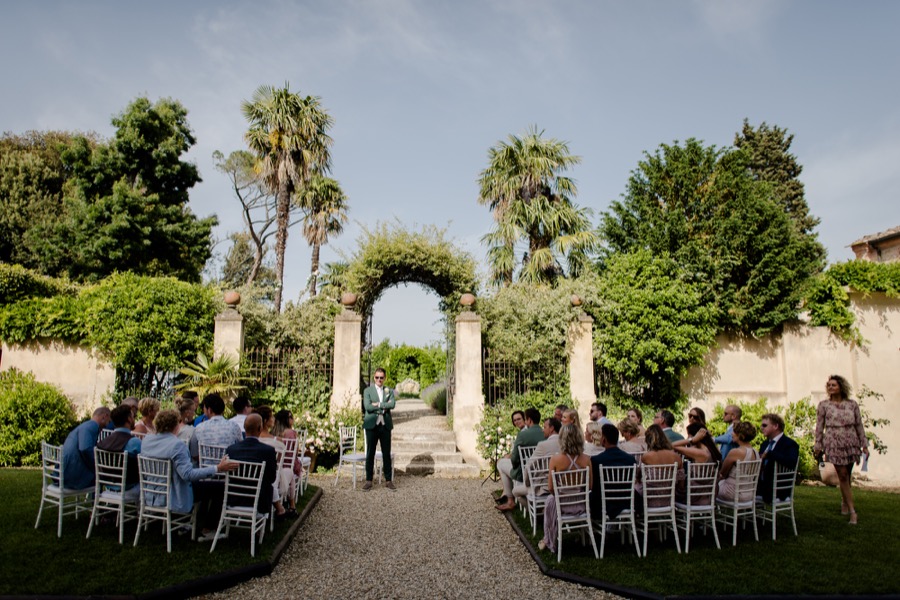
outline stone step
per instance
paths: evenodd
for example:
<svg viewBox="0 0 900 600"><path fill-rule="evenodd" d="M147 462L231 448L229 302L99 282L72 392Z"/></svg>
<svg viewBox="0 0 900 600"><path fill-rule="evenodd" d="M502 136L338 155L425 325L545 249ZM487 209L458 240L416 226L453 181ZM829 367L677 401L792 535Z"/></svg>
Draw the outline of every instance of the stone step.
<svg viewBox="0 0 900 600"><path fill-rule="evenodd" d="M446 418L438 415L430 415L414 418L416 419L401 419L393 418L394 425L403 429L429 429L448 430L449 428Z"/></svg>
<svg viewBox="0 0 900 600"><path fill-rule="evenodd" d="M430 420L441 420L446 422L446 418L432 409L428 408L418 410L399 412L395 410L392 413L392 418L395 423L400 422L407 422L413 420L423 419Z"/></svg>
<svg viewBox="0 0 900 600"><path fill-rule="evenodd" d="M400 429L395 428L392 432L392 439L404 441L430 441L455 442L455 434L451 431L445 430L422 430L414 428Z"/></svg>
<svg viewBox="0 0 900 600"><path fill-rule="evenodd" d="M426 462L419 463L410 463L403 468L398 470L408 475L423 476L430 476L438 478L477 478L481 476L481 470L476 466L464 463L452 464L433 464Z"/></svg>
<svg viewBox="0 0 900 600"><path fill-rule="evenodd" d="M392 447L392 452L394 456L395 463L401 467L412 462L430 462L436 464L462 464L464 461L461 453L455 452L444 452L422 451L396 449Z"/></svg>
<svg viewBox="0 0 900 600"><path fill-rule="evenodd" d="M424 439L420 440L405 440L392 437L392 448L394 452L415 453L427 452L440 453L455 453L457 449L455 441L429 440Z"/></svg>

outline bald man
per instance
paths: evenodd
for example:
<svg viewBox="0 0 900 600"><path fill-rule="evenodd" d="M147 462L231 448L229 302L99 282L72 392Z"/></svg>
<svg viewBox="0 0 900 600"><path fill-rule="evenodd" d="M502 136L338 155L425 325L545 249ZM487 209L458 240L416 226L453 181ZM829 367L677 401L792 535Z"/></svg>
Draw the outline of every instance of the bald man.
<svg viewBox="0 0 900 600"><path fill-rule="evenodd" d="M257 507L258 512L268 513L273 503L273 485L277 472L276 452L273 447L261 442L259 438L263 425L262 420L259 414L253 413L246 417L244 424L246 438L227 447L226 454L231 460L250 462L264 462L264 469L262 486Z"/></svg>

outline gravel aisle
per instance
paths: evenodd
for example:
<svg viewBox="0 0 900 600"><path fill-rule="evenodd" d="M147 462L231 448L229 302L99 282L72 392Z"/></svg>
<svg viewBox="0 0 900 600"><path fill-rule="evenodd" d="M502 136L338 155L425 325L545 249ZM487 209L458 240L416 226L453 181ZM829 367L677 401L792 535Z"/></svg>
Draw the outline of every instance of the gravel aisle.
<svg viewBox="0 0 900 600"><path fill-rule="evenodd" d="M259 578L208 598L487 598L546 599L617 598L609 594L543 576L488 496L492 483L481 486L481 480L399 477L397 493L377 485L371 492L353 491L348 478L343 478L337 488L332 487L333 478L313 476L314 484L323 487L324 495L270 577Z"/></svg>

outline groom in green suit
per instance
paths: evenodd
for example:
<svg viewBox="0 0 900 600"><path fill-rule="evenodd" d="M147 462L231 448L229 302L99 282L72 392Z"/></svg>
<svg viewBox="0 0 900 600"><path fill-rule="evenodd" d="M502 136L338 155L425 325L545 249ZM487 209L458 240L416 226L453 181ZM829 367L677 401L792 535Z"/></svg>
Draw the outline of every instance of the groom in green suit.
<svg viewBox="0 0 900 600"><path fill-rule="evenodd" d="M384 386L386 372L383 368L377 368L374 374L374 384L365 389L363 395L363 404L364 412L363 427L366 438L367 447L365 468L366 472L366 481L363 487L364 492L370 490L373 484L373 476L376 453L376 442L380 443L383 460L384 475L386 482L385 486L391 490L396 490L392 477L391 440L392 421L391 410L395 408L396 402L393 390Z"/></svg>

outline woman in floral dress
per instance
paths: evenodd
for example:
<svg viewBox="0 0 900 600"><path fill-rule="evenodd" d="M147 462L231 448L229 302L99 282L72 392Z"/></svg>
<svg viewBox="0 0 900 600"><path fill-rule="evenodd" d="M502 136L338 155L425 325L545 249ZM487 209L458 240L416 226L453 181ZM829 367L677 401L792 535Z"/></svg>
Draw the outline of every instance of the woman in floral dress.
<svg viewBox="0 0 900 600"><path fill-rule="evenodd" d="M851 388L846 379L838 375L831 375L827 381L826 386L827 399L821 401L818 406L814 451L817 458L821 458L824 452L825 459L833 464L838 476L842 500L841 513L850 516L849 524L857 524L857 517L851 487L851 476L853 465L858 463L862 453L868 458L869 451L858 403L849 398Z"/></svg>

